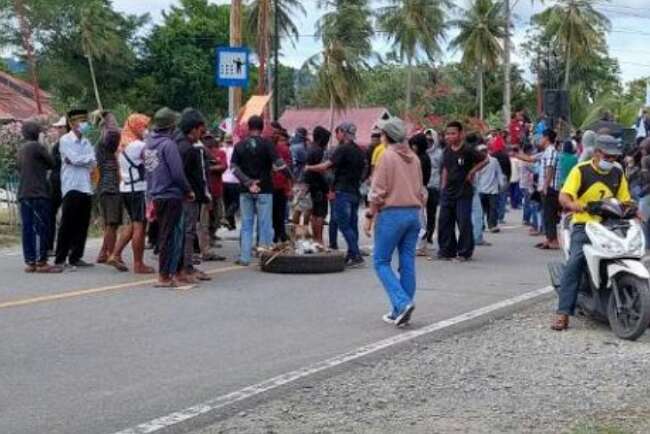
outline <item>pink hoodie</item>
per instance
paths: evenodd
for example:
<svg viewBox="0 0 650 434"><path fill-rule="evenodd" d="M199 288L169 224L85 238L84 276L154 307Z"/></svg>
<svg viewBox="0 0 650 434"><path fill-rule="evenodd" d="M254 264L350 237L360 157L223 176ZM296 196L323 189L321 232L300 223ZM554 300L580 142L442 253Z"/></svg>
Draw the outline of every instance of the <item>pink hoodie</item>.
<svg viewBox="0 0 650 434"><path fill-rule="evenodd" d="M380 209L390 207L423 207L425 199L423 192L421 166L418 156L405 144L394 144L387 147L374 171L370 196L371 203Z"/></svg>

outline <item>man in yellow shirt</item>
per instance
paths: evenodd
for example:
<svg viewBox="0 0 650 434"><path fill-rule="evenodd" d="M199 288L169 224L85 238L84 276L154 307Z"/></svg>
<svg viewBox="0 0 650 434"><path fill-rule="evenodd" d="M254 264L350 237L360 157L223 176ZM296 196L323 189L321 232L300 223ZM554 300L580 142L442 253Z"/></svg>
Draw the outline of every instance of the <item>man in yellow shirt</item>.
<svg viewBox="0 0 650 434"><path fill-rule="evenodd" d="M580 280L586 265L583 246L590 242L585 230L585 223L590 222L599 222L601 217L589 214L586 206L591 202L595 202L614 197L623 202L631 201L628 184L622 169L616 162L617 158L622 154L618 140L608 135L599 135L596 140L596 144L592 160L581 163L572 169L560 193L560 203L565 210L574 213L572 221L573 227L571 235L570 256L565 267L560 283L559 304L556 317L551 327L553 330L560 331L568 328L570 314L574 316Z"/></svg>

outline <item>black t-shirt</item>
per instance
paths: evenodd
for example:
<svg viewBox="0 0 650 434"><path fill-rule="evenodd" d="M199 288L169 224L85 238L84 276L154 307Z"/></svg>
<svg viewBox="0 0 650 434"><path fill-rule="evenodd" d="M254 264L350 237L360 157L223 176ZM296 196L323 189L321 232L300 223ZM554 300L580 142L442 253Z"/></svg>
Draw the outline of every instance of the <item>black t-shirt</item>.
<svg viewBox="0 0 650 434"><path fill-rule="evenodd" d="M330 159L334 167L334 187L335 191L345 192L359 195L359 190L364 174L366 167L366 155L356 144L352 143L340 144L335 150Z"/></svg>
<svg viewBox="0 0 650 434"><path fill-rule="evenodd" d="M325 178L324 174L311 171L307 171L304 178L309 187L312 196L322 194L323 196L329 191L329 186ZM316 165L322 162L324 158L324 149L316 145L311 145L308 149L306 163L309 165Z"/></svg>
<svg viewBox="0 0 650 434"><path fill-rule="evenodd" d="M465 144L458 151L454 151L450 146L446 147L443 156L443 168L447 170L447 183L444 192L447 196L453 199L471 197L473 194L473 186L466 181L467 176L472 169L474 167L483 160L483 157Z"/></svg>
<svg viewBox="0 0 650 434"><path fill-rule="evenodd" d="M245 175L251 179L255 180L259 180L260 193L267 194L272 194L273 190L272 175L274 163L278 158L274 148L271 142L260 137L250 137L236 144L233 153L230 164L238 166ZM248 190L242 183L242 191L248 191Z"/></svg>

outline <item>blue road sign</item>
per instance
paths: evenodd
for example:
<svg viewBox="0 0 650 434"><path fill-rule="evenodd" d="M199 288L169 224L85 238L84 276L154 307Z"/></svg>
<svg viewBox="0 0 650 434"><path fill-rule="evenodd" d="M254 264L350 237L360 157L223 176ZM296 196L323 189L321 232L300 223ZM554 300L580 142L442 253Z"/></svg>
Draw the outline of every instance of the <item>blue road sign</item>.
<svg viewBox="0 0 650 434"><path fill-rule="evenodd" d="M216 85L224 87L247 87L249 83L249 49L246 47L217 47L216 52Z"/></svg>

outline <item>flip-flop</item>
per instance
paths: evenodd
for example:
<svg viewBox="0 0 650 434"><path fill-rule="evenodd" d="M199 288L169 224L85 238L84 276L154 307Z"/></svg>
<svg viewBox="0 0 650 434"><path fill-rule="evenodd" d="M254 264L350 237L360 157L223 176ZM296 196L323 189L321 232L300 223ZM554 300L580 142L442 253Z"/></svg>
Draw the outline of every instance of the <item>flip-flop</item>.
<svg viewBox="0 0 650 434"><path fill-rule="evenodd" d="M535 243L534 247L540 249L545 249L549 246L544 242L541 242L536 244Z"/></svg>
<svg viewBox="0 0 650 434"><path fill-rule="evenodd" d="M167 282L157 282L154 286L154 288L175 288L177 287L176 283L172 280L171 280Z"/></svg>

